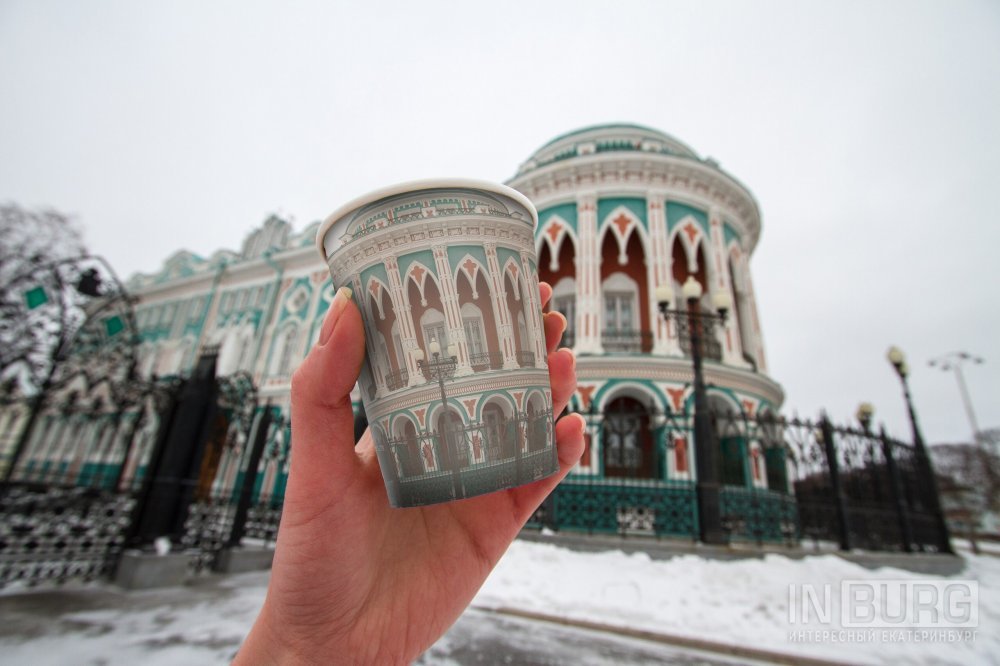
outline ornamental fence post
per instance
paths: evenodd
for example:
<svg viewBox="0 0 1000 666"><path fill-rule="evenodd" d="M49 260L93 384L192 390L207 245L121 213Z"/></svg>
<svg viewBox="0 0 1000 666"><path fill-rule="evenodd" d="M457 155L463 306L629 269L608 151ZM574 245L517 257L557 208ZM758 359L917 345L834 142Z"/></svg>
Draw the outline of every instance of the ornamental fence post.
<svg viewBox="0 0 1000 666"><path fill-rule="evenodd" d="M830 478L832 499L834 500L838 525L839 549L848 552L851 548L849 517L846 500L843 490L841 481L833 428L826 415L822 414L820 422L821 431Z"/></svg>
<svg viewBox="0 0 1000 666"><path fill-rule="evenodd" d="M258 469L268 437L271 421L271 405L270 400L258 417L254 438L247 468L243 476L241 489L227 546L231 548L238 547L245 532L245 525L252 499L258 473Z"/></svg>
<svg viewBox="0 0 1000 666"><path fill-rule="evenodd" d="M880 430L880 438L890 481L890 487L893 503L897 513L903 550L908 553L912 551L913 540L911 527L903 496L899 471L894 458L893 443L888 437L883 424Z"/></svg>

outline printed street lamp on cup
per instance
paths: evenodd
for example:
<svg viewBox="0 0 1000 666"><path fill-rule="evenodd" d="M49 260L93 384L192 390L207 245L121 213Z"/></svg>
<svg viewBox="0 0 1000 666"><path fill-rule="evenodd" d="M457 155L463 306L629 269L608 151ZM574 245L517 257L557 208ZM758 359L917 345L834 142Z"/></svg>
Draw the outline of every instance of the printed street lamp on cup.
<svg viewBox="0 0 1000 666"><path fill-rule="evenodd" d="M702 542L723 545L727 540L722 528L718 468L718 449L714 440L702 367L702 346L715 335L715 325L724 325L731 302L727 292L717 292L712 299L718 314L702 312L699 303L703 292L702 285L690 275L682 287L682 294L688 308L669 309L674 296L672 286L662 284L654 291L660 312L666 322L675 322L680 339L687 337L690 342L694 379L694 430L697 470L697 493Z"/></svg>
<svg viewBox="0 0 1000 666"><path fill-rule="evenodd" d="M436 338L431 340L428 349L433 359L432 361L425 360L423 350L417 349L412 352L419 368L432 381L437 381L441 392L443 437L444 446L448 452L448 456L451 467L453 486L455 497L464 497L464 492L461 480L457 441L455 443L451 425L451 415L448 409L445 381L453 377L457 367L457 348L453 343L447 347L448 356L442 358L440 345Z"/></svg>
<svg viewBox="0 0 1000 666"><path fill-rule="evenodd" d="M909 418L913 434L914 448L919 470L924 479L928 491L931 504L930 508L938 523L939 531L943 538L941 547L944 552L952 553L949 534L940 503L936 480L924 440L919 428L908 384L908 367L903 351L895 346L891 346L887 352L887 358L899 377L902 385Z"/></svg>

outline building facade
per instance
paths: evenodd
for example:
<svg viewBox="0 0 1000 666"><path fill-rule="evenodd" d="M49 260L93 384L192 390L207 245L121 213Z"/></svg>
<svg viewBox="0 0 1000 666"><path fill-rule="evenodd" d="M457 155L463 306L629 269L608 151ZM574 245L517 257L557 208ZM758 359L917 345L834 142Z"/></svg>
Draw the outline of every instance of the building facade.
<svg viewBox="0 0 1000 666"><path fill-rule="evenodd" d="M768 376L761 327L748 263L761 233L760 210L750 191L711 160L700 159L688 146L661 132L640 126L620 124L586 128L558 137L529 156L508 184L528 196L539 211L539 224L536 233L540 279L553 285L552 306L566 316L568 324L564 344L576 350L579 387L572 408L590 415L595 424L577 476L665 480L693 480L693 441L682 429L663 427L665 419L687 416L693 409L691 349L688 340L659 315L655 289L666 284L674 293L673 304L682 303L681 286L691 276L703 287L702 308L710 311L713 294L726 291L733 305L723 329L706 346L705 374L712 411L759 417L777 413L784 398L780 386ZM787 491L787 476L783 459L766 460L761 444L720 431L723 463L730 484Z"/></svg>
<svg viewBox="0 0 1000 666"><path fill-rule="evenodd" d="M429 338L459 344L458 374L471 380L494 369L531 366L544 373L544 341L530 337L525 321L537 308L535 286L540 279L553 285L552 307L566 315L568 326L563 343L576 351L579 388L568 407L589 417L588 447L571 479L692 483L695 475L693 439L686 430L665 426L669 420L689 416L693 408L690 344L659 313L654 291L665 284L680 298L680 286L691 276L702 286L706 310L717 292L728 292L734 305L725 326L706 347L705 377L713 410L759 417L777 413L784 397L780 386L769 377L749 262L762 230L758 205L746 186L675 139L657 130L626 124L585 128L556 138L531 155L507 184L527 196L540 213L534 236L537 266L514 244L486 235L485 225L467 248L441 249L431 239L404 260L367 265L352 285L357 303L377 314L378 328L367 333L386 345L371 376L361 383L373 394L415 387L425 381L408 351L426 347ZM180 250L157 273L133 276L125 286L138 298L135 314L141 341L139 371L145 376L186 376L205 349L218 348L218 374L249 373L261 401L288 418L291 373L315 342L335 289L314 245L319 221L296 233L288 222L273 215L245 239L240 251L219 251L206 259ZM784 458L768 459L758 442L720 432L725 484L788 493ZM397 457L399 475L432 474L444 469L439 456L418 443L432 428L433 415L369 414L381 437L406 450ZM455 400L455 414L466 427L505 423L536 408L531 392ZM257 493L281 497L286 480L291 437L287 430L276 442L286 450L261 459ZM219 488L233 488L248 461L245 442L223 449L210 473ZM467 462L486 459L486 447L509 448L508 435L484 431L468 438ZM40 435L25 454L24 465L59 449ZM406 301L413 307L404 319L396 316L392 301ZM483 276L504 274L504 284L491 284ZM132 463L141 471L142 456ZM360 407L360 388L353 397Z"/></svg>

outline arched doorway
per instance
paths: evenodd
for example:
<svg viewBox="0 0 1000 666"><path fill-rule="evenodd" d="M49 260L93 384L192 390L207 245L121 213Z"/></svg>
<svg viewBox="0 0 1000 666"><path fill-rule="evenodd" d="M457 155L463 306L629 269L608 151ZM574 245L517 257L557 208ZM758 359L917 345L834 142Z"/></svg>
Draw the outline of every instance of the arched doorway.
<svg viewBox="0 0 1000 666"><path fill-rule="evenodd" d="M656 469L654 448L649 415L644 405L634 398L624 396L611 401L606 407L604 413L603 443L604 473L605 477L654 478Z"/></svg>
<svg viewBox="0 0 1000 666"><path fill-rule="evenodd" d="M461 417L454 409L450 408L445 411L438 411L435 431L438 455L442 468L448 470L454 470L464 468L469 464L467 447L464 442L464 425Z"/></svg>
<svg viewBox="0 0 1000 666"><path fill-rule="evenodd" d="M709 395L708 402L716 439L719 445L721 470L720 479L723 485L743 487L749 485L748 454L748 445L746 437L741 427L742 423L740 412L725 399L717 395Z"/></svg>
<svg viewBox="0 0 1000 666"><path fill-rule="evenodd" d="M396 441L396 451L400 461L402 476L405 478L424 474L424 466L422 461L420 448L415 425L411 420L405 419L402 426L399 430L399 435Z"/></svg>
<svg viewBox="0 0 1000 666"><path fill-rule="evenodd" d="M498 401L494 400L484 406L482 412L482 419L484 426L486 445L486 461L492 461L515 457L516 439L516 423L508 416L507 412Z"/></svg>

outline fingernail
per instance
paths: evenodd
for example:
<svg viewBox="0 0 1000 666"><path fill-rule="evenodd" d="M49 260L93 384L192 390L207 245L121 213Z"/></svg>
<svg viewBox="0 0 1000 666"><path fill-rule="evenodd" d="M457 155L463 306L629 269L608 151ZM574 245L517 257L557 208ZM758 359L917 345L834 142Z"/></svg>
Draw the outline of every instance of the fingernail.
<svg viewBox="0 0 1000 666"><path fill-rule="evenodd" d="M576 414L580 423L580 434L583 435L586 433L586 429L587 425L585 418L580 414Z"/></svg>
<svg viewBox="0 0 1000 666"><path fill-rule="evenodd" d="M336 323L345 307L352 297L353 291L348 287L345 286L338 289L329 309L322 326L318 342L320 346L325 345L331 335Z"/></svg>

